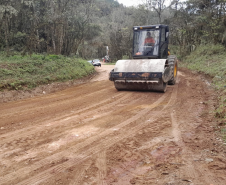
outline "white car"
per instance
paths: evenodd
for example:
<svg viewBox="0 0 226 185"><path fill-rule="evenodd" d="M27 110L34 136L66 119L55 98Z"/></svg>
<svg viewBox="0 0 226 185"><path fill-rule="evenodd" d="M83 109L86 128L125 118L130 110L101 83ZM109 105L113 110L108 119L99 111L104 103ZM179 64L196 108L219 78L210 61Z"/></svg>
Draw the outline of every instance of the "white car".
<svg viewBox="0 0 226 185"><path fill-rule="evenodd" d="M93 60L92 61L92 65L95 66L101 67L101 63L99 59L95 59Z"/></svg>

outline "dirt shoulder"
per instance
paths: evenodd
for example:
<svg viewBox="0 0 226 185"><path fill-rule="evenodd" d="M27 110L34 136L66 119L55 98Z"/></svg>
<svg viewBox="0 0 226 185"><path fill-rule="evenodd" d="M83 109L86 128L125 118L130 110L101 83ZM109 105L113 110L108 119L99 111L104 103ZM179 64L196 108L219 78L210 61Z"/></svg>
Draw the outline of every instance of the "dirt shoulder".
<svg viewBox="0 0 226 185"><path fill-rule="evenodd" d="M109 72L113 69L112 65L102 65L102 69L101 67L95 67L96 73L93 74L87 77L81 79L68 81L66 82L56 82L45 85L40 85L40 86L30 90L8 90L0 91L0 103L4 103L12 101L20 100L34 97L39 96L43 96L43 95L52 93L63 90L67 88L77 86L77 85L86 83L90 81L92 81L90 82L104 80L108 79Z"/></svg>
<svg viewBox="0 0 226 185"><path fill-rule="evenodd" d="M180 69L176 85L169 86L166 93L127 91L118 91L114 88L114 84L108 80L108 73L114 66L102 65L101 69L96 67L97 75L87 82L76 85L57 92L6 103L1 103L0 110L0 185L11 184L76 184L80 185L95 184L105 184L124 185L131 184L176 185L180 184L187 185L204 185L208 184L221 185L226 184L226 160L225 145L215 134L216 123L213 112L216 104L216 97L214 92L203 77L186 69Z"/></svg>
<svg viewBox="0 0 226 185"><path fill-rule="evenodd" d="M60 91L70 87L72 87L89 82L91 79L98 75L98 73L94 73L94 74L88 76L84 78L76 80L72 80L65 82L54 82L49 84L43 85L41 85L33 89L27 90L8 90L0 91L0 103L5 103L7 102L21 100L34 97L41 96L52 93Z"/></svg>

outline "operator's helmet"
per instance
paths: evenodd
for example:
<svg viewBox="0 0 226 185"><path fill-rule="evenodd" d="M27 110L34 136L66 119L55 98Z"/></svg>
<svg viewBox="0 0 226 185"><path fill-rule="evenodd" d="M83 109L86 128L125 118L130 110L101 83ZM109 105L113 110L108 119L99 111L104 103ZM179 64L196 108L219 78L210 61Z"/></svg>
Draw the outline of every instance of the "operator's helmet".
<svg viewBox="0 0 226 185"><path fill-rule="evenodd" d="M151 37L151 32L147 32L147 37Z"/></svg>

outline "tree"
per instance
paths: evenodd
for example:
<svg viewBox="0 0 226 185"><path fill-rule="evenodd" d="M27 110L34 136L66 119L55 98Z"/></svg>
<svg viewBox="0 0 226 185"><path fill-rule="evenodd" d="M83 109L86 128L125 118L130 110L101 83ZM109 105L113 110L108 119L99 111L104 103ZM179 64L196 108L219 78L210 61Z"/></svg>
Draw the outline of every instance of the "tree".
<svg viewBox="0 0 226 185"><path fill-rule="evenodd" d="M12 18L18 14L18 10L15 9L17 2L14 0L3 0L1 5L0 8L0 24L4 26L5 41L6 51L8 57L9 53L9 48L10 26L10 22Z"/></svg>
<svg viewBox="0 0 226 185"><path fill-rule="evenodd" d="M151 14L154 10L157 14L158 20L158 22L156 23L161 24L162 20L162 16L163 12L164 11L166 7L165 4L165 0L143 0L143 4L146 8L148 10L147 15L148 20L152 17L154 16L151 16Z"/></svg>

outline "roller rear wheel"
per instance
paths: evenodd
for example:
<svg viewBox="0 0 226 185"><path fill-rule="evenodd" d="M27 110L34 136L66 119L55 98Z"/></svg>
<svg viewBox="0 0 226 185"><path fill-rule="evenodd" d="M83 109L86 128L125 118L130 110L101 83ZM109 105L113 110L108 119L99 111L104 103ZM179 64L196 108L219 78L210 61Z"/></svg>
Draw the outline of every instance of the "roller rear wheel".
<svg viewBox="0 0 226 185"><path fill-rule="evenodd" d="M169 59L169 62L173 62L174 67L173 68L173 76L170 81L168 81L169 86L170 85L174 85L175 84L177 79L178 65L177 59L174 55L174 57Z"/></svg>

